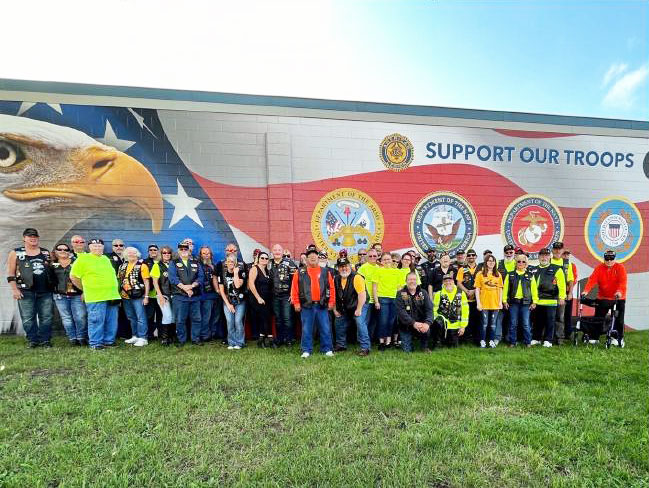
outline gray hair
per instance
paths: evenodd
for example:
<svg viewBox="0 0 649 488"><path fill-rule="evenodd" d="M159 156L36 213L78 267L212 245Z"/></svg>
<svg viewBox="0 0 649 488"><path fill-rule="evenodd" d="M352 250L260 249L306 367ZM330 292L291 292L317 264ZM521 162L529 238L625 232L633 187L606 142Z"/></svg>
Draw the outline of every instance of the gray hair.
<svg viewBox="0 0 649 488"><path fill-rule="evenodd" d="M138 259L142 258L141 257L141 252L136 248L131 246L124 248L124 256L128 256L129 253L133 251L134 251Z"/></svg>

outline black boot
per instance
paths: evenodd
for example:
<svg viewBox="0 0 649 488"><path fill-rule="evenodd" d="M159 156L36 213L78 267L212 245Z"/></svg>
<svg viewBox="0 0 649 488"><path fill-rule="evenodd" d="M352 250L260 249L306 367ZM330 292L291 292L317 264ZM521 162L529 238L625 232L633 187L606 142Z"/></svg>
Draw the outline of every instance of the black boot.
<svg viewBox="0 0 649 488"><path fill-rule="evenodd" d="M260 348L264 348L266 347L265 340L265 336L261 335L260 335L257 342L257 346Z"/></svg>
<svg viewBox="0 0 649 488"><path fill-rule="evenodd" d="M273 341L273 336L269 336L267 337L269 344L269 346L274 349L278 348L278 345L276 341L274 339Z"/></svg>
<svg viewBox="0 0 649 488"><path fill-rule="evenodd" d="M169 325L165 324L162 324L159 329L160 335L160 341L161 345L165 346L169 346L170 342L169 341Z"/></svg>

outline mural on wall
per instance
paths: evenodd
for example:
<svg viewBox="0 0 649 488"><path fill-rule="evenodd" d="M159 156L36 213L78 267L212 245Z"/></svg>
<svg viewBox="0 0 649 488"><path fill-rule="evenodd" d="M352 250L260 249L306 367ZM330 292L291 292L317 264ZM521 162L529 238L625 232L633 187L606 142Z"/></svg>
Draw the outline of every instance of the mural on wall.
<svg viewBox="0 0 649 488"><path fill-rule="evenodd" d="M236 241L246 262L255 247L268 248L278 241L296 255L313 241L333 258L344 248L352 255L379 240L387 251L434 247L454 253L459 248L491 249L499 258L505 242L522 247L534 257L539 249L560 238L571 250L581 278L587 276L601 260L602 248L615 248L629 273L628 324L648 329L649 303L639 290L649 289L649 241L642 237L649 210L649 144L646 138L601 136L462 127L433 126L301 117L181 111L45 103L0 101L0 253L2 260L0 291L0 333L17 329L17 313L4 278L7 251L20 245L22 229L36 226L41 232L43 246L51 249L56 242L76 234L108 240L118 237L144 251L149 243L175 245L185 237L192 237L197 246L209 245L219 260L228 241Z"/></svg>

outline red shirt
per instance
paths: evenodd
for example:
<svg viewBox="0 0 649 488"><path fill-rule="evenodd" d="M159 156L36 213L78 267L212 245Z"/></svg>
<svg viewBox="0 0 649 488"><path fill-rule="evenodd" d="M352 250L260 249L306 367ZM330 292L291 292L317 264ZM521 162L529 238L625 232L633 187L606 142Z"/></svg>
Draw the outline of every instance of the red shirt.
<svg viewBox="0 0 649 488"><path fill-rule="evenodd" d="M627 283L627 274L623 265L617 262L610 268L601 262L593 271L587 282L583 292L588 293L595 285L599 285L597 298L615 300L615 293L619 291L621 294L621 299L626 299Z"/></svg>
<svg viewBox="0 0 649 488"><path fill-rule="evenodd" d="M332 307L335 305L335 289L333 279L330 273L325 269L319 266L315 267L305 267L306 270L311 282L311 300L317 302L320 300L320 286L319 288L320 273L323 272L327 273L330 292L329 301L329 306ZM299 292L299 271L294 274L291 289L291 303L294 305L300 305Z"/></svg>

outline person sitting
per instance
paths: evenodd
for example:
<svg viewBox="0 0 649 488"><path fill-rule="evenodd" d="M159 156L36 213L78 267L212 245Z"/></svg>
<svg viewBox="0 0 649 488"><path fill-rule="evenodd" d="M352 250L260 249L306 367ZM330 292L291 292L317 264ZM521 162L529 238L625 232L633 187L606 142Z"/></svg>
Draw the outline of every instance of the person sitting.
<svg viewBox="0 0 649 488"><path fill-rule="evenodd" d="M396 294L395 305L397 312L397 322L401 339L402 349L406 352L413 352L414 348L413 339L418 339L421 345L422 350L426 352L431 352L429 345L431 328L433 323L433 307L431 299L425 289L417 284L418 277L416 271L411 271L406 278L406 285Z"/></svg>
<svg viewBox="0 0 649 488"><path fill-rule="evenodd" d="M457 347L459 339L463 334L468 323L469 308L466 294L455 286L455 275L450 273L443 276L442 290L435 293L433 301L433 316L434 318L432 336L432 341L433 349L437 344L440 338L448 347Z"/></svg>

